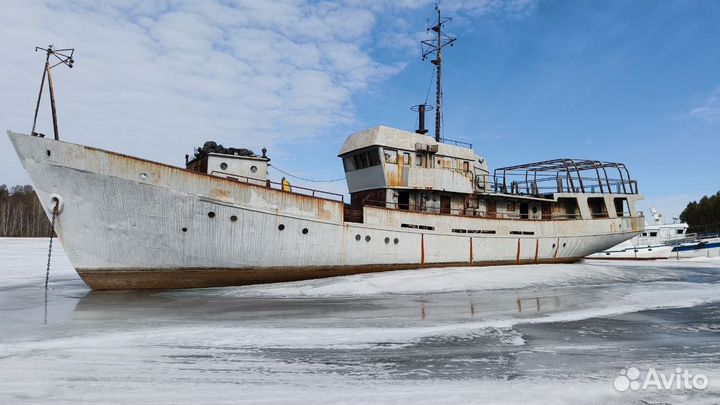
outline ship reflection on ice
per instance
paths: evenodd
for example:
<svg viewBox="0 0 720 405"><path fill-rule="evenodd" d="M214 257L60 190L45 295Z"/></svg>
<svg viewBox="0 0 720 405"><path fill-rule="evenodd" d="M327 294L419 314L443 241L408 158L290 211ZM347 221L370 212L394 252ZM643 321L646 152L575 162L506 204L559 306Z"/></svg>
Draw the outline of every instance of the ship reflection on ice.
<svg viewBox="0 0 720 405"><path fill-rule="evenodd" d="M404 402L423 403L512 402L635 403L639 402L706 403L717 397L720 377L720 262L588 262L576 264L488 268L426 269L270 285L171 291L89 291L58 252L51 275L47 319L44 325L42 241L0 240L5 283L0 288L0 366L4 370L0 388L0 403L93 403L97 402L138 403L257 402L269 399L278 403L353 403ZM620 369L630 366L664 369L685 368L709 375L711 385L703 391L618 393L611 386Z"/></svg>

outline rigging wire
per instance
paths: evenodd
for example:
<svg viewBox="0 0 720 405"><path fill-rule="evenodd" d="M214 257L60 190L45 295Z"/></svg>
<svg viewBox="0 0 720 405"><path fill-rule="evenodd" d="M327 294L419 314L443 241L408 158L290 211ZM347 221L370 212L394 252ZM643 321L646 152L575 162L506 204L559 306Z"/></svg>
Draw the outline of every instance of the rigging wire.
<svg viewBox="0 0 720 405"><path fill-rule="evenodd" d="M432 87L433 81L433 79L435 75L435 69L431 69L431 75L428 88L426 95L425 102L423 103L427 104L429 97L430 92Z"/></svg>
<svg viewBox="0 0 720 405"><path fill-rule="evenodd" d="M321 183L328 183L341 181L346 179L345 177L329 180L318 180L306 178L298 176L292 174L282 170L275 166L269 164L268 166L286 175L296 179L310 182Z"/></svg>
<svg viewBox="0 0 720 405"><path fill-rule="evenodd" d="M424 103L426 105L427 105L429 97L430 92L431 92L433 81L435 74L435 69L431 69L431 76L429 82L428 89L426 93L426 97ZM415 127L418 128L419 126L419 117L417 114L415 117Z"/></svg>

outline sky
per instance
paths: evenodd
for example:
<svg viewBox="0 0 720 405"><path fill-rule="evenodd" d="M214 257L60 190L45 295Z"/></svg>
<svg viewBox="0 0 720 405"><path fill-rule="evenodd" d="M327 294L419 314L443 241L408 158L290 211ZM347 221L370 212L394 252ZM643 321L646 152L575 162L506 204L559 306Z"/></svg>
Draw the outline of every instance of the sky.
<svg viewBox="0 0 720 405"><path fill-rule="evenodd" d="M35 46L75 47L75 67L53 69L61 139L176 165L205 141L214 140L228 147L266 148L274 166L297 176L326 181L343 177L342 164L336 156L345 138L351 133L381 124L414 131L417 117L409 108L426 100L434 66L421 60L419 40L427 38L428 19L434 19L434 2L425 0L319 2L304 0L260 1L207 0L69 1L5 0L0 15L0 44L5 60L0 70L0 128L29 133L45 56ZM688 202L720 190L720 8L720 2L639 0L579 1L527 0L439 1L444 14L454 18L445 28L459 40L443 54L443 136L472 143L477 153L487 158L490 168L562 157L625 162L645 198L639 208L657 207L668 218L677 217ZM4 133L0 138L0 184L30 183ZM37 131L52 135L49 106L45 92ZM346 193L345 182L311 183L297 180L293 183ZM271 169L274 180L283 175Z"/></svg>

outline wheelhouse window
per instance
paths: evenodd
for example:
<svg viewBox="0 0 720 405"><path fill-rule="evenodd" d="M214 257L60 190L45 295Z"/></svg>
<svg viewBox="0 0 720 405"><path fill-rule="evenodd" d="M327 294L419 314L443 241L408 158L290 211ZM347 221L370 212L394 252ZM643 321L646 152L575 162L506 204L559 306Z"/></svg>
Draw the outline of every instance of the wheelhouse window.
<svg viewBox="0 0 720 405"><path fill-rule="evenodd" d="M372 149L353 154L353 155L344 157L343 162L344 168L346 172L363 169L372 166L376 166L381 164L379 152L377 149Z"/></svg>
<svg viewBox="0 0 720 405"><path fill-rule="evenodd" d="M650 237L657 237L657 232L650 232Z"/></svg>
<svg viewBox="0 0 720 405"><path fill-rule="evenodd" d="M352 157L344 157L343 159L343 163L345 172L347 172L355 170L355 166Z"/></svg>
<svg viewBox="0 0 720 405"><path fill-rule="evenodd" d="M466 171L470 171L470 166L468 161L463 161L462 164L462 170L468 172Z"/></svg>
<svg viewBox="0 0 720 405"><path fill-rule="evenodd" d="M356 169L362 169L368 167L369 167L369 161L368 156L366 152L362 152L355 155L354 156L354 162Z"/></svg>
<svg viewBox="0 0 720 405"><path fill-rule="evenodd" d="M368 153L370 166L376 166L381 164L379 152L379 150L375 149L371 150L370 150L366 153Z"/></svg>
<svg viewBox="0 0 720 405"><path fill-rule="evenodd" d="M423 166L423 155L421 154L416 154L415 163L416 166L421 167Z"/></svg>
<svg viewBox="0 0 720 405"><path fill-rule="evenodd" d="M677 228L676 232L679 236L680 235L684 233L684 230L682 229L678 229Z"/></svg>
<svg viewBox="0 0 720 405"><path fill-rule="evenodd" d="M410 165L410 153L408 152L404 152L403 155L403 164L406 165Z"/></svg>
<svg viewBox="0 0 720 405"><path fill-rule="evenodd" d="M386 149L384 149L384 152L385 162L391 164L397 164L398 154L396 150Z"/></svg>

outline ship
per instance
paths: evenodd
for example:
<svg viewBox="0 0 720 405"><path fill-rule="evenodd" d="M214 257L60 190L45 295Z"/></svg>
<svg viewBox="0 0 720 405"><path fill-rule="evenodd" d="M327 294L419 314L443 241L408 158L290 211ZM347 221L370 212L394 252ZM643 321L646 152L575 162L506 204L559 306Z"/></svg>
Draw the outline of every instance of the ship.
<svg viewBox="0 0 720 405"><path fill-rule="evenodd" d="M720 257L720 235L714 234L706 234L688 233L689 224L675 220L673 223L663 223L663 215L654 208L650 208L650 212L653 222L652 224L646 224L644 229L639 235L603 251L587 256L592 259L619 260L645 260L703 258Z"/></svg>
<svg viewBox="0 0 720 405"><path fill-rule="evenodd" d="M347 137L338 154L345 173L349 196L274 181L267 175L271 162L266 149L260 155L244 148L228 148L208 141L185 158L185 166L175 166L59 140L49 62L45 71L50 89L55 137L49 138L32 130L29 135L8 131L8 135L62 244L68 258L84 282L92 289L155 289L209 287L290 281L383 271L445 267L574 262L639 235L645 223L634 207L641 195L625 164L598 160L565 158L494 168L468 144L443 137L440 127L442 48L455 40L441 30L449 19L440 17L440 10L433 28L438 38L423 42L437 69L436 106L418 105L418 128L413 131L380 126L357 132ZM435 108L435 136L430 136L424 124L426 111ZM50 47L44 50L51 56L72 64L71 57Z"/></svg>

